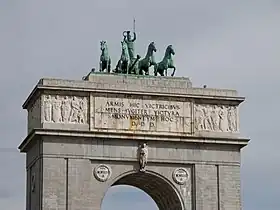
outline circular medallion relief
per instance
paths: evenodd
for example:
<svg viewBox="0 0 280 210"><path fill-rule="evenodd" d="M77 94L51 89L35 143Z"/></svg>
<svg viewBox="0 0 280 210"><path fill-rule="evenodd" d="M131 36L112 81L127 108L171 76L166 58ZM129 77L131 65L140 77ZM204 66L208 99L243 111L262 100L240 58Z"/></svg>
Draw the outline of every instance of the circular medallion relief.
<svg viewBox="0 0 280 210"><path fill-rule="evenodd" d="M111 168L109 166L102 164L100 166L99 164L96 168L95 166L94 173L94 175L97 180L103 182L107 181L110 178L111 174Z"/></svg>
<svg viewBox="0 0 280 210"><path fill-rule="evenodd" d="M176 183L182 185L186 183L189 178L189 176L188 171L184 168L178 168L174 170L173 174L173 178Z"/></svg>

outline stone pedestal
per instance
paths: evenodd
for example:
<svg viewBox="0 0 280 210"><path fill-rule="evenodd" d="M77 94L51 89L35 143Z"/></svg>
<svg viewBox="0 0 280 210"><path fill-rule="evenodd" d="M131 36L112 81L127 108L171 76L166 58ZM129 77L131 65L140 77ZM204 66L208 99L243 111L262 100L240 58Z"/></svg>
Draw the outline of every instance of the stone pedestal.
<svg viewBox="0 0 280 210"><path fill-rule="evenodd" d="M53 79L41 79L22 107L28 111L28 135L19 147L20 151L27 153L26 167L27 171L27 210L49 209L74 210L78 209L93 210L100 210L103 197L110 186L120 184L128 184L142 189L150 195L162 210L171 209L181 210L185 209L210 210L241 210L240 187L240 149L247 144L249 140L240 136L239 129L239 104L244 101L244 97L239 97L236 91L230 90L199 88L194 88L188 78L143 77L127 75L97 74L88 75L85 80L77 81ZM139 160L145 160L146 165L144 171L140 171ZM148 144L141 157L141 147L144 143Z"/></svg>

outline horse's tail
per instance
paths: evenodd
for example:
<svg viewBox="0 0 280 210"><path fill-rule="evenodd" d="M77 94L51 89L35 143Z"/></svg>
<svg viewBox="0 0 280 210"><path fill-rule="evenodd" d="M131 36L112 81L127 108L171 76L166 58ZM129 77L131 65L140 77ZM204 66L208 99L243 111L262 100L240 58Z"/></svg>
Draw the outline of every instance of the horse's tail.
<svg viewBox="0 0 280 210"><path fill-rule="evenodd" d="M157 76L158 70L158 66L157 62L154 66L154 76Z"/></svg>
<svg viewBox="0 0 280 210"><path fill-rule="evenodd" d="M176 69L175 65L174 67L173 65L173 73L170 75L173 77L175 73Z"/></svg>
<svg viewBox="0 0 280 210"><path fill-rule="evenodd" d="M132 65L130 66L129 71L130 73L131 71L135 66L137 62L138 62L141 57L140 55L137 55L137 57L134 61Z"/></svg>

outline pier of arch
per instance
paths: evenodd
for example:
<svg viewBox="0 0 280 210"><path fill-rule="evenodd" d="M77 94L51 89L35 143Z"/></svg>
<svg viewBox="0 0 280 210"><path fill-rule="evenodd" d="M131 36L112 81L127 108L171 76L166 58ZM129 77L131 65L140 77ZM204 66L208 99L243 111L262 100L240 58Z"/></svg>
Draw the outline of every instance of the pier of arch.
<svg viewBox="0 0 280 210"><path fill-rule="evenodd" d="M149 195L156 203L160 210L184 210L188 209L211 210L241 210L240 183L240 150L247 144L249 140L240 136L239 129L239 105L245 100L233 90L194 88L188 78L164 78L100 74L96 73L89 76L86 81L77 81L53 79L41 79L22 107L28 111L28 134L19 147L20 151L27 154L26 159L27 182L26 203L28 210L38 209L45 210L49 209L70 210L82 209L93 210L100 210L103 197L111 186L120 185L130 185L141 189Z"/></svg>

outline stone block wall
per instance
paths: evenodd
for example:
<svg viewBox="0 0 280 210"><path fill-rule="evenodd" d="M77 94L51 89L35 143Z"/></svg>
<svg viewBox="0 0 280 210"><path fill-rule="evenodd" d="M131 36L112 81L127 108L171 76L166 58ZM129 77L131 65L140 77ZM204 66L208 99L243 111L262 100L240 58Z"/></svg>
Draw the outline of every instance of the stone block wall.
<svg viewBox="0 0 280 210"><path fill-rule="evenodd" d="M160 209L179 210L189 209L196 210L241 210L240 185L240 149L248 143L248 139L240 138L239 127L239 104L245 99L238 96L236 90L226 90L202 88L194 88L189 80L185 78L137 77L131 76L98 74L89 76L88 81L78 81L51 79L41 79L23 107L28 110L28 136L19 147L21 151L27 153L26 165L27 175L27 210L74 210L78 209L89 210L99 210L104 196L109 187L115 184L130 184L145 190L158 202ZM148 163L146 167L146 175L139 173L139 146L143 143L148 143ZM98 179L96 174L100 164L104 164L103 169L109 177L105 180ZM176 174L181 175L184 182L180 183ZM166 190L166 195L162 194Z"/></svg>

